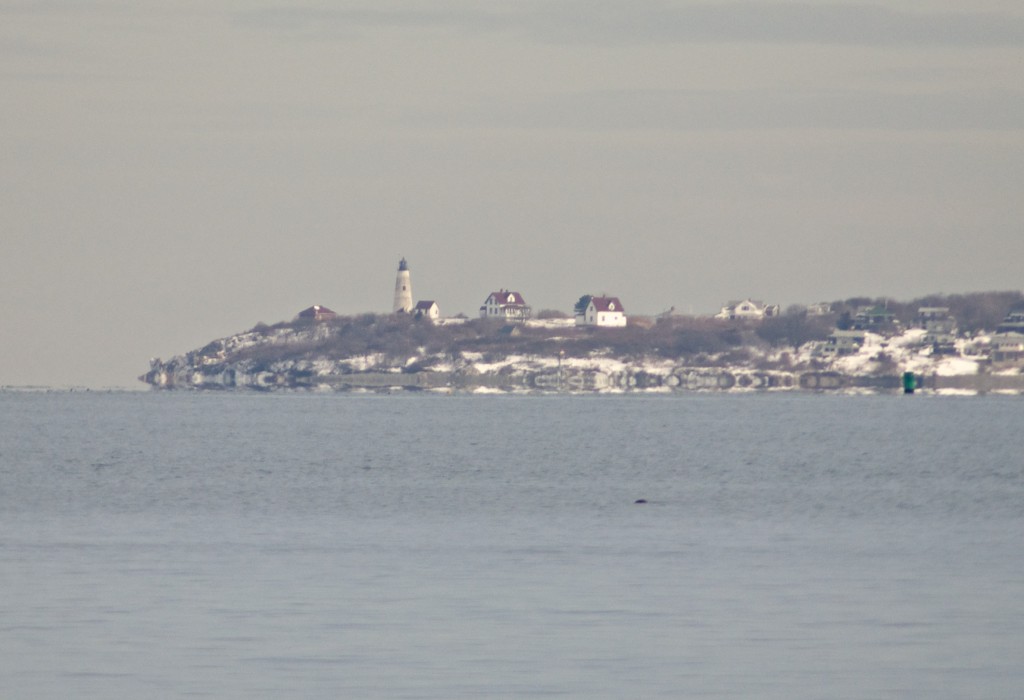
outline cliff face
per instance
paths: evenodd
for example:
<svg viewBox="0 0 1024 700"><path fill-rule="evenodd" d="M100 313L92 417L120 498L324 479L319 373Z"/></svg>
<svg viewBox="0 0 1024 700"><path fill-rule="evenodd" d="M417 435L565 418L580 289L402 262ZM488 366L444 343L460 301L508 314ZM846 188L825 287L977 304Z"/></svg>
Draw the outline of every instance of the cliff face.
<svg viewBox="0 0 1024 700"><path fill-rule="evenodd" d="M717 325L719 336L705 336L703 345L681 351L663 346L684 337L694 347L694 329L576 329L569 320L537 321L513 327L475 321L435 325L402 317L367 316L321 322L298 322L254 329L210 342L204 347L164 361L155 359L140 380L160 389L268 390L289 389L386 391L392 389L493 392L628 392L850 390L898 390L902 371L918 373L924 388L958 390L1024 390L1021 376L979 380L980 357L932 356L916 330L886 338L869 334L858 352L828 359L819 354L820 343L810 342L796 348L772 348L736 326Z"/></svg>

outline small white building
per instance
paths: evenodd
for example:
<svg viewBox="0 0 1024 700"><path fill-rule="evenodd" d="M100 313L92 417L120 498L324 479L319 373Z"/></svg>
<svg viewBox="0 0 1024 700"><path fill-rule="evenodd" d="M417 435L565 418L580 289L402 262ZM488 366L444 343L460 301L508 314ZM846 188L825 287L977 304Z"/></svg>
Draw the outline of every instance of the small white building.
<svg viewBox="0 0 1024 700"><path fill-rule="evenodd" d="M586 306L578 304L575 317L576 326L621 327L627 326L627 318L620 300L616 297L600 296L590 296ZM586 300L587 296L580 300Z"/></svg>
<svg viewBox="0 0 1024 700"><path fill-rule="evenodd" d="M817 354L824 356L838 357L847 355L856 354L864 344L866 339L864 331L852 330L835 330L819 348Z"/></svg>
<svg viewBox="0 0 1024 700"><path fill-rule="evenodd" d="M433 322L439 318L439 308L436 302L432 300L423 300L418 302L411 312L415 318L425 318Z"/></svg>
<svg viewBox="0 0 1024 700"><path fill-rule="evenodd" d="M530 318L531 310L520 293L502 289L489 295L480 309L480 317L490 319L520 321L524 321Z"/></svg>
<svg viewBox="0 0 1024 700"><path fill-rule="evenodd" d="M991 341L991 360L994 362L1016 362L1024 359L1024 333L1016 331L1007 331L993 334Z"/></svg>
<svg viewBox="0 0 1024 700"><path fill-rule="evenodd" d="M780 309L778 305L768 304L750 299L746 299L742 301L732 301L723 306L721 310L715 317L720 319L735 320L758 320L779 315Z"/></svg>
<svg viewBox="0 0 1024 700"><path fill-rule="evenodd" d="M950 314L949 307L919 307L915 325L926 330L922 343L926 345L931 345L935 354L956 354L955 344L957 333L957 327L956 320Z"/></svg>

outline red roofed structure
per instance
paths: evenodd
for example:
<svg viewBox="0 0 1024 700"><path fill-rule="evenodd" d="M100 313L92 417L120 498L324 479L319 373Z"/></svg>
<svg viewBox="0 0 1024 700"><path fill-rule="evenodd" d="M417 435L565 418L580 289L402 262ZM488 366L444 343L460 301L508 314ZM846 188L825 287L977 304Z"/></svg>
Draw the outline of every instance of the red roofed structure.
<svg viewBox="0 0 1024 700"><path fill-rule="evenodd" d="M586 326L623 327L627 325L627 319L622 305L618 297L602 296L590 296L585 307L581 303L589 297L582 298L577 306L576 325Z"/></svg>
<svg viewBox="0 0 1024 700"><path fill-rule="evenodd" d="M320 305L315 305L299 312L297 319L303 320L324 321L336 318L337 314L328 308Z"/></svg>
<svg viewBox="0 0 1024 700"><path fill-rule="evenodd" d="M520 293L502 289L489 295L480 309L480 317L507 320L524 321L530 317L532 309L528 306Z"/></svg>

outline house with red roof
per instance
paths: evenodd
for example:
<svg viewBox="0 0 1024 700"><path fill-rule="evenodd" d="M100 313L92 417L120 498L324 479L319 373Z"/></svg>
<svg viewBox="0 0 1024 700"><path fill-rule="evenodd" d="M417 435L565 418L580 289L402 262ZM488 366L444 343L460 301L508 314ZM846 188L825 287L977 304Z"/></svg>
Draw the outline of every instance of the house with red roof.
<svg viewBox="0 0 1024 700"><path fill-rule="evenodd" d="M577 326L624 327L628 324L623 306L617 297L605 296L596 296L586 295L580 299L575 308L575 322Z"/></svg>
<svg viewBox="0 0 1024 700"><path fill-rule="evenodd" d="M480 309L480 318L517 321L524 321L530 318L532 310L519 292L510 291L502 289L489 295Z"/></svg>
<svg viewBox="0 0 1024 700"><path fill-rule="evenodd" d="M336 318L337 314L325 306L315 305L299 312L297 318L301 320L324 321Z"/></svg>

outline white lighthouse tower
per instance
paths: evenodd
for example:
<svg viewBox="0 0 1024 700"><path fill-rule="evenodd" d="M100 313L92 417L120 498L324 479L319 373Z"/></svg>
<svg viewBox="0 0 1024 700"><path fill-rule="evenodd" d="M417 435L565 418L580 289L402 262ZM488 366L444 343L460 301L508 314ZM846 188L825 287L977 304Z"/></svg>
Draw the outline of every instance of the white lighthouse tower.
<svg viewBox="0 0 1024 700"><path fill-rule="evenodd" d="M410 272L406 261L403 256L399 264L395 285L393 312L397 313L401 312L408 313L412 311L413 307Z"/></svg>

